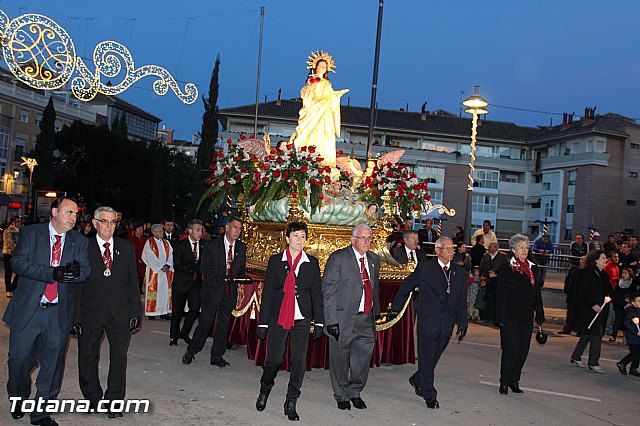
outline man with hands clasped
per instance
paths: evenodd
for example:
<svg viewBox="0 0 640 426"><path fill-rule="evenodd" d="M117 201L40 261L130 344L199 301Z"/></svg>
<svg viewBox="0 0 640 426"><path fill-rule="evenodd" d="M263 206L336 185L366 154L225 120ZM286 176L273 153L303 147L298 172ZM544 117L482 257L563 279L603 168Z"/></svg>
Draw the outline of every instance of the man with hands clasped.
<svg viewBox="0 0 640 426"><path fill-rule="evenodd" d="M300 419L296 411L296 404L304 376L306 358L311 320L315 320L313 339L319 339L323 334L323 305L319 263L316 258L304 252L304 248L308 235L307 224L299 222L293 222L288 225L285 238L288 246L283 253L270 256L266 272L261 304L259 325L256 331L257 337L262 340L267 338L267 358L260 381L261 386L256 405L257 411L264 411L267 400L282 362L288 335L290 336L290 343L292 367L284 407L284 412L292 422Z"/></svg>
<svg viewBox="0 0 640 426"><path fill-rule="evenodd" d="M418 370L409 380L416 394L424 398L428 408L435 409L439 408L436 389L433 384L435 368L450 339L455 324L459 325L456 334L459 341L465 337L468 325L467 308L467 290L466 283L468 276L464 268L452 262L454 255L454 245L449 237L441 237L435 243L437 261L419 262L414 272L404 280L393 301L389 319L395 318L411 292L418 286L420 295L418 302Z"/></svg>

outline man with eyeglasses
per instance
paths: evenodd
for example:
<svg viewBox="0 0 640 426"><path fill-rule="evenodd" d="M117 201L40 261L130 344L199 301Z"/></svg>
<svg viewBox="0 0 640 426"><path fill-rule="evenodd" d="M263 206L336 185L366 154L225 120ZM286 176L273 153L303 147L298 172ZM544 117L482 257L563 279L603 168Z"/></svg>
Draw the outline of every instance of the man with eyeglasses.
<svg viewBox="0 0 640 426"><path fill-rule="evenodd" d="M115 210L110 207L104 206L95 209L93 223L96 230L96 236L89 239L88 255L91 268L91 274L81 289L73 331L78 337L78 353L79 383L84 399L90 401L90 408L96 410L100 400L121 400L125 399L127 354L131 333L139 326L141 317L141 307L137 275L137 267L134 248L128 240L113 236L118 224ZM105 332L109 345L109 371L106 391L103 393L99 377L99 363L101 342ZM108 418L122 417L122 412L108 412Z"/></svg>
<svg viewBox="0 0 640 426"><path fill-rule="evenodd" d="M456 334L459 341L465 337L468 325L467 308L467 292L466 283L468 275L464 268L452 262L455 248L451 239L447 237L440 237L434 245L438 261L420 262L414 272L406 278L395 296L388 318L395 318L411 292L418 286L420 295L418 303L418 370L409 380L416 394L424 398L428 409L439 409L436 390L433 384L435 368L450 339L455 323L458 327Z"/></svg>
<svg viewBox="0 0 640 426"><path fill-rule="evenodd" d="M339 410L351 410L351 403L357 409L368 408L360 395L367 381L369 366L376 338L375 322L374 318L380 314L379 282L380 257L370 251L372 231L370 227L364 224L358 224L352 230L351 246L333 252L326 263L322 285L324 305L325 333L329 335L330 365L330 376L334 394Z"/></svg>
<svg viewBox="0 0 640 426"><path fill-rule="evenodd" d="M52 204L50 222L25 227L22 231L11 262L13 270L19 277L18 285L3 317L4 322L10 327L7 392L9 397L29 398L32 384L31 371L39 362L40 367L36 381L36 399L55 400L61 388L68 334L72 329L75 314L77 285L85 281L91 272L87 254L87 239L74 230L78 208L75 202L66 198L58 198ZM31 413L31 424L53 426L58 425L46 411L38 411L38 407L46 407L46 403L37 405L36 410ZM22 404L18 403L10 413L15 420L23 417Z"/></svg>

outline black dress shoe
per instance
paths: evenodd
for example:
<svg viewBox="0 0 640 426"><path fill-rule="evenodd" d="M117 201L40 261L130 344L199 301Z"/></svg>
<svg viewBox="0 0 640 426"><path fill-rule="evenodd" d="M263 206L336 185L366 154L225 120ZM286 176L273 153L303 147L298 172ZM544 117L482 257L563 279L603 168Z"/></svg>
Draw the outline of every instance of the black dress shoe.
<svg viewBox="0 0 640 426"><path fill-rule="evenodd" d="M211 360L211 363L209 364L213 365L223 368L230 365L231 364L224 359L225 358L221 358L216 360Z"/></svg>
<svg viewBox="0 0 640 426"><path fill-rule="evenodd" d="M420 397L422 397L422 390L416 383L413 376L412 375L409 379L409 382L414 389L416 395Z"/></svg>
<svg viewBox="0 0 640 426"><path fill-rule="evenodd" d="M179 339L172 338L171 340L170 338L169 346L177 346L177 340Z"/></svg>
<svg viewBox="0 0 640 426"><path fill-rule="evenodd" d="M184 364L191 364L194 358L194 354L188 351L183 355L182 362Z"/></svg>
<svg viewBox="0 0 640 426"><path fill-rule="evenodd" d="M351 402L353 406L357 409L366 409L367 407L365 403L360 397L355 397L357 398L351 398Z"/></svg>
<svg viewBox="0 0 640 426"><path fill-rule="evenodd" d="M269 394L270 393L261 391L256 401L256 409L259 411L263 411L266 407L267 402Z"/></svg>
<svg viewBox="0 0 640 426"><path fill-rule="evenodd" d="M90 402L89 407L89 414L97 414L98 412L98 402Z"/></svg>
<svg viewBox="0 0 640 426"><path fill-rule="evenodd" d="M18 419L22 418L25 414L22 410L22 401L18 401L16 404L15 408L11 413L12 418L17 420Z"/></svg>
<svg viewBox="0 0 640 426"><path fill-rule="evenodd" d="M165 315L161 315L160 318L166 320L171 320L171 314L163 314Z"/></svg>
<svg viewBox="0 0 640 426"><path fill-rule="evenodd" d="M351 410L351 405L350 401L339 401L338 400L337 405L340 410Z"/></svg>
<svg viewBox="0 0 640 426"><path fill-rule="evenodd" d="M439 407L439 402L436 400L438 399L428 399L425 401L428 408L433 409L438 409Z"/></svg>
<svg viewBox="0 0 640 426"><path fill-rule="evenodd" d="M189 336L183 337L181 335L181 339L182 339L188 344L192 342L192 340Z"/></svg>
<svg viewBox="0 0 640 426"><path fill-rule="evenodd" d="M514 393L518 393L520 394L525 393L520 389L518 381L514 383L510 384L509 387Z"/></svg>
<svg viewBox="0 0 640 426"><path fill-rule="evenodd" d="M626 369L626 365L619 362L615 364L617 366L620 373L626 376L628 374Z"/></svg>
<svg viewBox="0 0 640 426"><path fill-rule="evenodd" d="M58 426L58 424L55 420L50 417L46 417L35 421L31 421L31 425L46 426Z"/></svg>
<svg viewBox="0 0 640 426"><path fill-rule="evenodd" d="M112 419L114 418L123 417L123 413L122 412L118 412L110 411L108 413L108 418Z"/></svg>
<svg viewBox="0 0 640 426"><path fill-rule="evenodd" d="M284 404L284 414L287 415L289 421L299 421L299 416L296 410L296 400L294 399L287 399Z"/></svg>
<svg viewBox="0 0 640 426"><path fill-rule="evenodd" d="M507 395L508 393L509 386L504 384L500 384L499 391L500 394Z"/></svg>

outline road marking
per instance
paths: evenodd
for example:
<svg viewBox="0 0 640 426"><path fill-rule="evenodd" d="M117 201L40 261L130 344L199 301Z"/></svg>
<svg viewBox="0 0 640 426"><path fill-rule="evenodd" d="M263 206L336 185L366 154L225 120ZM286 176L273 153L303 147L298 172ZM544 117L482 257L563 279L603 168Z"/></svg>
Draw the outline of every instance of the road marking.
<svg viewBox="0 0 640 426"><path fill-rule="evenodd" d="M522 390L538 393L546 394L556 396L560 396L569 398L589 401L598 402L602 402L600 399L589 397L571 394L550 391L544 390L534 389L525 387L521 387ZM478 382L482 384L496 387L500 385L497 383L482 381Z"/></svg>
<svg viewBox="0 0 640 426"><path fill-rule="evenodd" d="M151 332L153 333L165 335L170 335L170 333L168 332L158 331L152 330Z"/></svg>
<svg viewBox="0 0 640 426"><path fill-rule="evenodd" d="M501 346L500 345L496 345L480 343L464 341L459 341L456 343L460 343L464 344L481 346L497 348L501 348Z"/></svg>

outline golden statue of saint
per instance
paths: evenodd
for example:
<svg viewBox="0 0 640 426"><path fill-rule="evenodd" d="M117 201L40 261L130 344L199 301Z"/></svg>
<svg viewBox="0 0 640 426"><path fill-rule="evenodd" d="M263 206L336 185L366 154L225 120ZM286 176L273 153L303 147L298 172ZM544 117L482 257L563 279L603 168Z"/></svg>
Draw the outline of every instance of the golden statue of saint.
<svg viewBox="0 0 640 426"><path fill-rule="evenodd" d="M299 114L298 124L296 131L295 146L298 147L314 145L324 160L323 164L336 168L336 137L340 136L341 117L340 112L340 97L349 91L348 89L338 91L334 91L328 77L328 71L335 72L335 63L332 57L324 51L312 53L307 62L307 67L310 71L305 85L300 92L303 104Z"/></svg>

